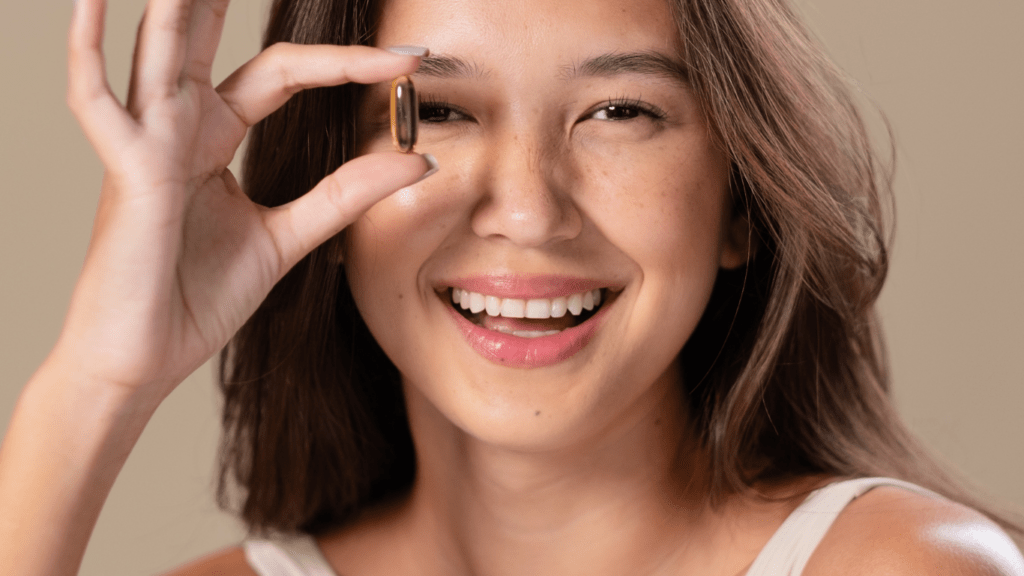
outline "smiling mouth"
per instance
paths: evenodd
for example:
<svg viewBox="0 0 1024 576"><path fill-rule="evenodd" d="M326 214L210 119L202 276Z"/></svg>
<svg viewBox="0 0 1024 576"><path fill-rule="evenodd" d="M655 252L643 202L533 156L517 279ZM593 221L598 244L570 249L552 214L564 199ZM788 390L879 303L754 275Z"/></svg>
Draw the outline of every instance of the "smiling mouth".
<svg viewBox="0 0 1024 576"><path fill-rule="evenodd" d="M471 323L486 329L523 338L536 338L555 335L567 329L579 326L591 318L603 307L608 305L618 294L606 288L585 291L570 295L553 298L523 299L497 297L452 287L448 291L448 303Z"/></svg>

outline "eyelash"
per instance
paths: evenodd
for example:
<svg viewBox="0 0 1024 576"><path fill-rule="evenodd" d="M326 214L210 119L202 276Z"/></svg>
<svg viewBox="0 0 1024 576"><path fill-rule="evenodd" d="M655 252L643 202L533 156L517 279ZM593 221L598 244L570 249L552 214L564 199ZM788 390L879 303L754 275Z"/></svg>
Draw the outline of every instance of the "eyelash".
<svg viewBox="0 0 1024 576"><path fill-rule="evenodd" d="M655 121L663 121L666 117L665 112L656 106L646 103L638 98L616 97L605 101L584 115L581 119L587 119L600 112L614 109L635 110L641 115L646 116ZM431 117L429 112L445 111L467 117L470 115L460 108L451 105L447 99L426 96L420 101L419 110L421 121L427 123L441 123L449 120L434 121L423 119ZM638 116L632 116L627 118L613 119L607 120L614 122L634 119Z"/></svg>
<svg viewBox="0 0 1024 576"><path fill-rule="evenodd" d="M441 122L424 119L431 116L424 111L431 111L446 110L450 113L455 113L464 116L469 116L466 112L459 108L450 104L447 99L441 98L435 98L430 96L426 96L419 102L419 114L421 122L430 123L439 123Z"/></svg>
<svg viewBox="0 0 1024 576"><path fill-rule="evenodd" d="M651 120L660 121L666 118L665 112L656 106L646 103L638 98L616 97L607 100L586 114L584 118L588 118L599 112L615 109L635 110L642 115L648 116ZM630 120L636 118L636 115L625 119L611 120L608 121L617 121Z"/></svg>

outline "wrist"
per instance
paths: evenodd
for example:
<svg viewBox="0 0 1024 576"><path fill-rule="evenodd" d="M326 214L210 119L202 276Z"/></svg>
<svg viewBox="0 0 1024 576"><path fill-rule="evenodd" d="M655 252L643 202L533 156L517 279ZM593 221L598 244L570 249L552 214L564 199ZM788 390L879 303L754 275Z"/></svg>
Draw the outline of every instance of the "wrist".
<svg viewBox="0 0 1024 576"><path fill-rule="evenodd" d="M54 348L30 379L22 394L22 402L35 402L37 406L49 404L54 409L65 407L62 416L69 425L80 415L95 425L105 423L117 428L127 426L141 431L159 405L161 399L149 398L139 392L139 388L103 379L90 371L88 364L59 346Z"/></svg>
<svg viewBox="0 0 1024 576"><path fill-rule="evenodd" d="M33 574L74 573L107 495L157 404L142 401L122 388L87 377L61 354L53 352L42 364L23 389L0 448L0 539L0 566L19 566L19 573Z"/></svg>
<svg viewBox="0 0 1024 576"><path fill-rule="evenodd" d="M50 382L63 389L62 394L73 394L79 396L79 400L104 413L129 415L138 414L148 419L174 387L174 383L162 383L148 370L120 370L96 358L97 351L76 345L80 338L63 334L30 381Z"/></svg>

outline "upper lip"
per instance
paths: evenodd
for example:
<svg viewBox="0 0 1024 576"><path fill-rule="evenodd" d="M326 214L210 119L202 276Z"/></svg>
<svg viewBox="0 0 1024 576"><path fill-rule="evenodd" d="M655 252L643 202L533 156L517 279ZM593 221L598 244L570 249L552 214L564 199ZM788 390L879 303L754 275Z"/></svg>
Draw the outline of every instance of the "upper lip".
<svg viewBox="0 0 1024 576"><path fill-rule="evenodd" d="M611 280L547 274L502 274L498 275L486 275L466 276L443 281L439 288L443 290L452 287L501 298L527 299L554 298L561 297L597 289L607 288L613 291L619 290L622 286Z"/></svg>

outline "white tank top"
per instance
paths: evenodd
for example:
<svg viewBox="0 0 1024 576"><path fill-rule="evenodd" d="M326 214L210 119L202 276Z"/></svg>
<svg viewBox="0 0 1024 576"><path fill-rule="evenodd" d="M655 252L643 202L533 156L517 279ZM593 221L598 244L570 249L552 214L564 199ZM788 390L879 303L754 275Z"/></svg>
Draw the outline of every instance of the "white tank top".
<svg viewBox="0 0 1024 576"><path fill-rule="evenodd" d="M840 513L851 501L873 488L881 486L897 487L928 496L940 498L937 494L905 481L888 478L862 478L832 483L813 492L792 512L766 544L747 571L746 576L799 576L819 543ZM306 534L272 539L248 539L243 544L246 559L259 576L338 576L329 565L313 538Z"/></svg>

